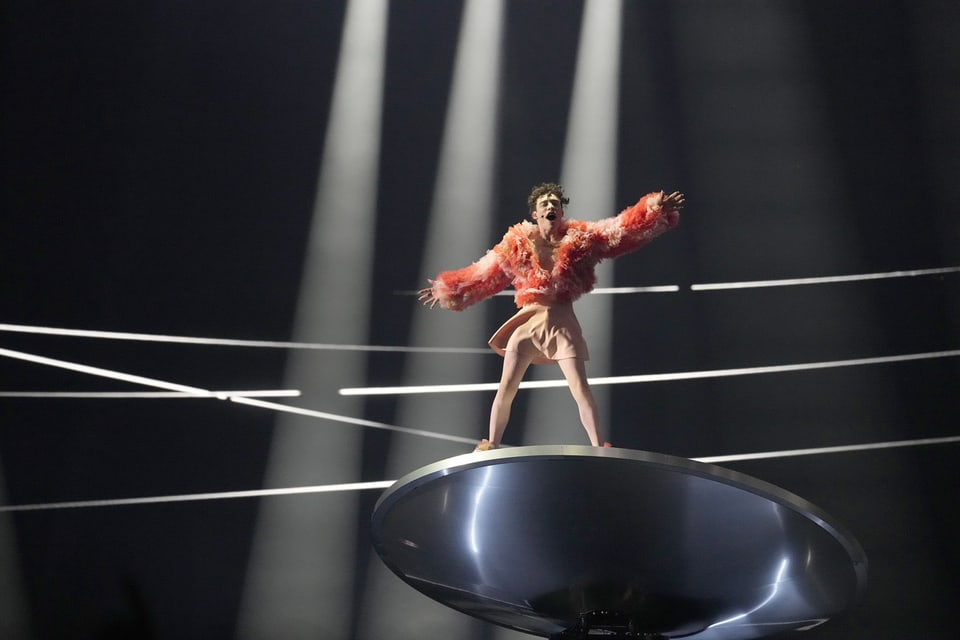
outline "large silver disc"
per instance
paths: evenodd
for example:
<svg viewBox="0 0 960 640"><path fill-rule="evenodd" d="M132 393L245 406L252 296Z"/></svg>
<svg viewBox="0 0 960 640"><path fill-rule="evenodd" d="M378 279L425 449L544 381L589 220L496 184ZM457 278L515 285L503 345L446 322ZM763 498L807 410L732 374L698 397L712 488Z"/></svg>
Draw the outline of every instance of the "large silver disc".
<svg viewBox="0 0 960 640"><path fill-rule="evenodd" d="M424 467L398 480L380 499L372 517L373 544L385 563L406 582L429 597L468 614L508 628L546 637L574 636L586 626L643 637L692 637L702 640L754 638L781 631L816 626L850 607L866 587L867 559L857 541L817 507L780 488L736 472L682 458L632 450L571 446L520 447L459 456Z"/></svg>

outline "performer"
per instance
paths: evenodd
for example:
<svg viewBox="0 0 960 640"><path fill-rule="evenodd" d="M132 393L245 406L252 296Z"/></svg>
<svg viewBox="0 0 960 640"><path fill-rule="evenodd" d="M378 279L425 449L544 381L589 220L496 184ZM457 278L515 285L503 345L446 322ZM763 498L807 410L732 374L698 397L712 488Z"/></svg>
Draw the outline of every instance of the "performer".
<svg viewBox="0 0 960 640"><path fill-rule="evenodd" d="M666 194L662 191L648 194L616 216L595 222L564 219L564 207L569 201L558 183L543 183L533 188L527 202L533 222L523 221L509 228L500 242L475 263L459 270L443 272L428 283L432 286L419 290L419 298L424 305L460 311L513 285L518 312L498 329L489 341L490 346L504 358L501 379L491 408L488 437L480 441L475 451L498 448L508 422L512 404L523 376L530 364L558 363L578 406L580 419L593 446L611 446L601 439L597 407L586 376L585 362L590 356L571 303L594 287L596 280L594 268L603 259L614 258L635 250L677 225L685 198L680 192Z"/></svg>

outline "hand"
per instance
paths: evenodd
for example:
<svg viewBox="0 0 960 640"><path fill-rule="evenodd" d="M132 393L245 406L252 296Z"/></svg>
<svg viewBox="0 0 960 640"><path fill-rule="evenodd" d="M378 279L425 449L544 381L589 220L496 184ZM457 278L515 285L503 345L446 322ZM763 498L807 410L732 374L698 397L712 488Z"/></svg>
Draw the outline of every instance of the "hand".
<svg viewBox="0 0 960 640"><path fill-rule="evenodd" d="M429 306L432 310L439 301L434 295L432 286L431 287L420 289L418 292L418 300L420 300L424 306ZM431 285L433 284L433 280L428 280Z"/></svg>
<svg viewBox="0 0 960 640"><path fill-rule="evenodd" d="M685 198L683 194L677 191L665 196L661 190L661 207L666 212L674 211L675 212L683 208L685 202Z"/></svg>

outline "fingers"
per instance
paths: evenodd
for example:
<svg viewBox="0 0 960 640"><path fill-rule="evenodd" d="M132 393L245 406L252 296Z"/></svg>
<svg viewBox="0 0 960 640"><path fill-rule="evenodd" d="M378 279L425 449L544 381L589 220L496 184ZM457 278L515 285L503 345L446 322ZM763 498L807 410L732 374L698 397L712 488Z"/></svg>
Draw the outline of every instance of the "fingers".
<svg viewBox="0 0 960 640"><path fill-rule="evenodd" d="M668 194L662 190L656 193L660 198L661 204L682 203L685 202L685 196L681 192L677 191Z"/></svg>
<svg viewBox="0 0 960 640"><path fill-rule="evenodd" d="M675 191L667 195L662 198L662 205L668 207L675 209L681 209L685 203L685 197L680 191Z"/></svg>
<svg viewBox="0 0 960 640"><path fill-rule="evenodd" d="M418 300L425 306L429 306L430 309L433 309L438 302L438 300L433 294L432 288L425 288L418 291Z"/></svg>

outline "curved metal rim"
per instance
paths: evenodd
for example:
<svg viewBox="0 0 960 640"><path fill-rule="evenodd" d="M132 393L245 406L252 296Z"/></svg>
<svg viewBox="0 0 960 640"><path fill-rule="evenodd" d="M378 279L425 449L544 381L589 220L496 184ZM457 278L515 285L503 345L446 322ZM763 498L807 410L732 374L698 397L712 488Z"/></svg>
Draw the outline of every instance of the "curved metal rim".
<svg viewBox="0 0 960 640"><path fill-rule="evenodd" d="M762 496L796 512L812 521L833 536L844 548L852 561L857 583L854 600L858 600L866 589L868 564L865 552L854 536L819 507L796 495L772 484L745 474L715 465L675 456L638 450L568 445L543 445L514 447L478 453L469 453L442 460L420 468L401 477L382 494L374 507L371 523L375 530L386 508L405 494L435 478L506 461L520 461L524 459L555 459L584 457L632 460L710 479Z"/></svg>

